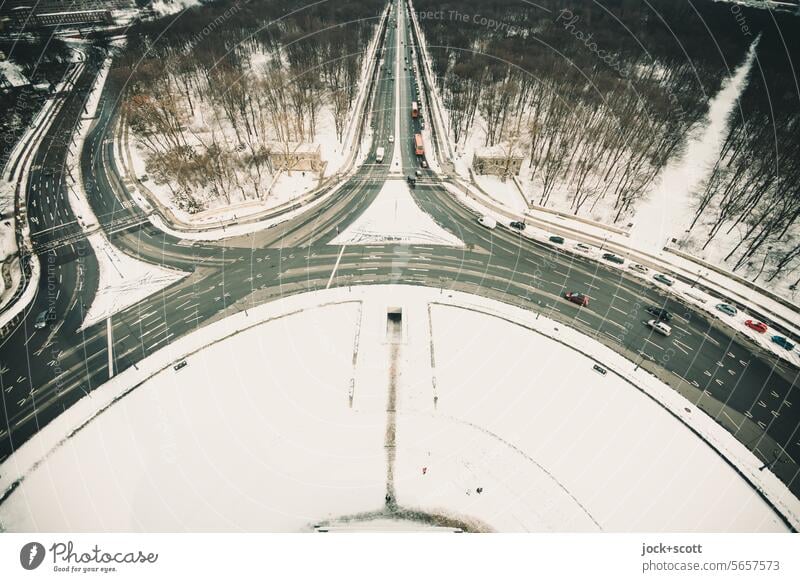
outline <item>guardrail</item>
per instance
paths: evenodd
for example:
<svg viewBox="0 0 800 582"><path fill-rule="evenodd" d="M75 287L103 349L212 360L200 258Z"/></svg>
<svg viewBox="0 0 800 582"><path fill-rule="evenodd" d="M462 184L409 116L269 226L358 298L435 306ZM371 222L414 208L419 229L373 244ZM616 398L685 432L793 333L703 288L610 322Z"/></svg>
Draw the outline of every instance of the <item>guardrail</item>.
<svg viewBox="0 0 800 582"><path fill-rule="evenodd" d="M703 268L714 272L720 275L731 279L742 285L746 286L754 293L763 295L789 309L800 314L800 307L793 303L765 288L736 274L709 263L673 247L666 246L663 250L684 259L692 262Z"/></svg>

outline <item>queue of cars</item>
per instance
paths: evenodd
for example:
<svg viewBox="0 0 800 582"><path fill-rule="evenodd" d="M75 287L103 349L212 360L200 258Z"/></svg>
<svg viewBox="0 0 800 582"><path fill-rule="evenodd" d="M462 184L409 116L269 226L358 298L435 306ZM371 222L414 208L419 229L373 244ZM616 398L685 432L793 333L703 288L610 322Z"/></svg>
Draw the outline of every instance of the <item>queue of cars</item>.
<svg viewBox="0 0 800 582"><path fill-rule="evenodd" d="M672 313L662 308L651 306L645 310L655 317L643 323L662 336L671 336L672 329L668 322L672 320ZM581 307L589 307L590 297L583 293L575 291L563 293L566 300ZM760 321L748 319L744 323L745 327L762 334L768 332L768 326ZM793 350L796 345L784 336L772 335L771 341L789 351ZM736 316L738 312L737 308L727 303L719 303L714 307L719 311L729 316ZM656 273L652 277L655 281L671 288L676 281L661 273ZM601 256L606 261L620 265L625 264L625 259L612 253L605 253ZM496 228L497 222L494 218L484 215L479 218L478 222L487 228L492 229ZM629 263L628 268L641 274L649 274L649 268L639 263ZM588 254L592 247L580 242L572 246L575 251ZM513 221L508 224L511 229L521 232L527 227L523 221ZM559 245L566 244L563 236L553 235L548 237L549 242Z"/></svg>

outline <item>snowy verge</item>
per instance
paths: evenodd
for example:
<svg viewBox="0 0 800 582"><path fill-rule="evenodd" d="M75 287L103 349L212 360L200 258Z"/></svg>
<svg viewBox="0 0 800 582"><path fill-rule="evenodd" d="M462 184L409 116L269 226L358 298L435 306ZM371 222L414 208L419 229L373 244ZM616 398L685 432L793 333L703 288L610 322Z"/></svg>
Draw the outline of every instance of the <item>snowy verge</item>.
<svg viewBox="0 0 800 582"><path fill-rule="evenodd" d="M183 371L199 367L199 374L205 369L201 351L231 337L247 338L250 330L268 321L306 313L310 310L343 303L376 303L385 334L385 306L421 304L447 306L491 316L537 333L572 350L575 358L588 358L607 368L609 376L597 376L598 388L614 374L651 398L725 458L793 528L800 527L800 502L771 472L758 470L762 463L729 433L686 399L652 375L607 347L577 331L549 319L500 302L465 293L452 292L442 295L439 290L415 286L379 285L336 288L291 296L232 315L175 341L138 364L138 368L127 369L69 408L10 456L1 466L0 491L6 491L41 468L46 471L45 460L55 456L60 448L69 446L77 431L89 428L98 415L110 410L115 418L124 413L127 401L117 402L161 372L172 378L171 366L185 358L188 366ZM371 381L358 381L356 395L373 414L361 422L374 424L385 398ZM362 349L386 350L388 344L377 341L377 326L368 324L366 329L362 326ZM423 366L413 370L404 365L403 370L410 374L401 385L405 391L411 384L423 390L426 380ZM416 341L413 327L423 318L415 317L416 324L407 324L402 334L402 345L425 351L425 342ZM353 340L330 341L329 349L349 355ZM379 378L385 368L371 358L363 357L370 369L369 378ZM410 413L424 404L409 391L410 402L400 404ZM254 365L258 379L249 389L255 389L264 381L263 366ZM337 381L338 390L331 401L346 400L344 387ZM312 338L323 327L312 317L309 323ZM216 395L226 382L200 389ZM451 386L450 391L440 393L442 405L458 388ZM294 410L302 417L309 413L302 406ZM596 470L614 471L615 465L611 464ZM464 338L459 337L453 347L458 351ZM430 382L427 382L427 403L431 402ZM509 406L509 402L499 399L493 405ZM249 446L246 442L235 441L230 446ZM688 455L698 454L696 445L692 445ZM627 411L610 411L611 415L624 415ZM63 451L74 459L74 449ZM279 430L274 436L277 444L281 439ZM571 369L563 361L560 369ZM277 380L279 385L284 375L282 371ZM332 333L342 332L336 325ZM436 365L437 374L445 372ZM204 456L200 449L194 456ZM379 434L384 426L378 422ZM347 363L355 362L346 356ZM290 337L297 337L282 329ZM240 384L242 378L234 374ZM438 360L443 365L448 359Z"/></svg>
<svg viewBox="0 0 800 582"><path fill-rule="evenodd" d="M183 278L188 274L154 266L135 259L118 250L102 235L96 233L89 236L88 240L98 260L99 274L99 287L90 306L86 312L80 329L85 329L122 311Z"/></svg>
<svg viewBox="0 0 800 582"><path fill-rule="evenodd" d="M454 235L445 230L416 204L411 195L406 181L401 179L385 180L381 190L370 206L350 225L329 243L334 245L395 243L404 244L427 244L463 247L464 243Z"/></svg>

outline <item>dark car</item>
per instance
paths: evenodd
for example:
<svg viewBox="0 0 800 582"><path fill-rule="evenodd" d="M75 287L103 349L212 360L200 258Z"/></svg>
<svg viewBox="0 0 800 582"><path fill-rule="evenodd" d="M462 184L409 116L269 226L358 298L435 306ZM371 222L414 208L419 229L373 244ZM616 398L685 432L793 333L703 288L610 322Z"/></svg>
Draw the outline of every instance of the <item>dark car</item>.
<svg viewBox="0 0 800 582"><path fill-rule="evenodd" d="M509 223L509 227L522 231L523 229L524 231L526 226L524 222L517 221L513 221Z"/></svg>
<svg viewBox="0 0 800 582"><path fill-rule="evenodd" d="M672 286L675 282L664 275L659 273L653 276L653 279L668 286Z"/></svg>
<svg viewBox="0 0 800 582"><path fill-rule="evenodd" d="M569 301L574 303L582 307L587 307L589 304L589 297L582 293L574 292L565 292L565 298Z"/></svg>
<svg viewBox="0 0 800 582"><path fill-rule="evenodd" d="M611 253L603 253L602 258L610 262L617 264L624 264L625 260L623 258Z"/></svg>
<svg viewBox="0 0 800 582"><path fill-rule="evenodd" d="M563 237L559 236L550 236L548 241L558 244L564 244L565 240Z"/></svg>
<svg viewBox="0 0 800 582"><path fill-rule="evenodd" d="M791 341L784 337L778 335L774 335L771 339L773 343L777 344L785 349L790 351L794 349L794 345Z"/></svg>
<svg viewBox="0 0 800 582"><path fill-rule="evenodd" d="M407 181L412 188L415 187L416 182L416 178L413 176L408 176L407 179Z"/></svg>
<svg viewBox="0 0 800 582"><path fill-rule="evenodd" d="M672 314L668 311L664 309L653 306L646 308L647 312L655 316L662 321L670 321L672 318Z"/></svg>
<svg viewBox="0 0 800 582"><path fill-rule="evenodd" d="M34 329L41 329L45 327L52 322L56 320L56 311L54 306L52 306L47 309L39 313L36 318L34 324Z"/></svg>

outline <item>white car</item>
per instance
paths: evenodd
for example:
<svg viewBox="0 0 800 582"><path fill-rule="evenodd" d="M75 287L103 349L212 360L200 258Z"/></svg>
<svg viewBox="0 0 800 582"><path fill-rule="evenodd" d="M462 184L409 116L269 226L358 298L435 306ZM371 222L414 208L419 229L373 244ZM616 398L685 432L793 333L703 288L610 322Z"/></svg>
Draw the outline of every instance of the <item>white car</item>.
<svg viewBox="0 0 800 582"><path fill-rule="evenodd" d="M389 144L390 143L394 143L394 136L392 135L390 135L388 139Z"/></svg>
<svg viewBox="0 0 800 582"><path fill-rule="evenodd" d="M633 263L629 265L629 268L638 272L643 273L645 274L649 272L649 269L645 266L637 263Z"/></svg>
<svg viewBox="0 0 800 582"><path fill-rule="evenodd" d="M656 332L662 335L667 336L671 335L671 327L663 322L655 319L647 321L647 325L651 328Z"/></svg>
<svg viewBox="0 0 800 582"><path fill-rule="evenodd" d="M492 229L496 227L497 223L495 219L489 216L483 216L479 217L478 222L487 228Z"/></svg>

